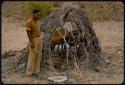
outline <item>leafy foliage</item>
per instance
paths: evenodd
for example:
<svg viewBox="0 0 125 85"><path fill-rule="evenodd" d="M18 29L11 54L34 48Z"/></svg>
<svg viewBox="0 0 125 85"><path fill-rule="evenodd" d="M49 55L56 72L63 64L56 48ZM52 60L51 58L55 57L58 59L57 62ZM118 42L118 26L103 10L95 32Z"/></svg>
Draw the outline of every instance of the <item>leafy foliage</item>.
<svg viewBox="0 0 125 85"><path fill-rule="evenodd" d="M41 16L41 18L44 18L49 15L54 7L55 6L51 3L43 2L29 2L28 6L29 4L30 14L32 10L36 9L40 10Z"/></svg>

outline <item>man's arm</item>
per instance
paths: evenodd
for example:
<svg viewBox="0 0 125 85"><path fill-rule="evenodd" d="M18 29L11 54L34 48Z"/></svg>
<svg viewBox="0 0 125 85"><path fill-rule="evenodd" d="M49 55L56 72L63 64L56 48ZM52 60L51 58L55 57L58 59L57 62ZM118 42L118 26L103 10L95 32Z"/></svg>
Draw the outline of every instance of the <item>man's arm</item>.
<svg viewBox="0 0 125 85"><path fill-rule="evenodd" d="M31 33L32 32L27 30L27 34L30 42L31 44L32 49L34 46L33 39Z"/></svg>

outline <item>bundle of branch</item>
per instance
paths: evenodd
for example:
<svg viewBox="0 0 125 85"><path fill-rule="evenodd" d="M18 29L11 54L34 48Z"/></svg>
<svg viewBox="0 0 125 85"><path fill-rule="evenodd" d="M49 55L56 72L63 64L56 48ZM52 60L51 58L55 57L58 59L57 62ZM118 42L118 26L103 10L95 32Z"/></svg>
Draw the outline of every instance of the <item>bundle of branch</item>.
<svg viewBox="0 0 125 85"><path fill-rule="evenodd" d="M49 15L51 16L48 16L42 24L41 27L42 31L43 29L45 30L45 34L44 37L49 40L43 42L46 42L51 43L50 38L56 30L63 29L69 30L67 29L69 28L64 28L64 26L65 24L70 22L72 26L73 30L74 30L78 31L80 35L79 34L79 38L82 34L82 40L79 42L73 42L79 45L79 47L77 51L78 55L81 56L79 60L80 63L82 67L91 69L95 69L102 59L101 56L101 48L99 44L99 42L94 31L92 27L92 23L91 22L86 15L86 13L82 10L78 8L74 7L64 7L66 8L61 8L54 11ZM45 48L47 44L48 43L44 43ZM45 36L49 34L48 38ZM71 30L70 32L72 32Z"/></svg>

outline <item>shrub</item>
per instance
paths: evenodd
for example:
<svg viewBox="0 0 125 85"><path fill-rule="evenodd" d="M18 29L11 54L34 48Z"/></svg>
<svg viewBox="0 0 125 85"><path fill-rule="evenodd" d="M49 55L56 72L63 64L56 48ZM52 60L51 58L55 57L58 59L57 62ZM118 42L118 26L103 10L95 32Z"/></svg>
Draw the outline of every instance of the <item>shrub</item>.
<svg viewBox="0 0 125 85"><path fill-rule="evenodd" d="M52 3L50 1L49 3L45 2L29 2L28 6L29 4L30 14L31 14L33 9L36 9L40 10L41 16L42 19L49 15L54 7Z"/></svg>

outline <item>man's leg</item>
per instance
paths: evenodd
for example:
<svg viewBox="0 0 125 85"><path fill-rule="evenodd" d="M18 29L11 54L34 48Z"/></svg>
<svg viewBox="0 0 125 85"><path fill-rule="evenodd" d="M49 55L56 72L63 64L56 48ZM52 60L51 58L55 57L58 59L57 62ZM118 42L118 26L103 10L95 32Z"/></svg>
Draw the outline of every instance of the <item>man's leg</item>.
<svg viewBox="0 0 125 85"><path fill-rule="evenodd" d="M42 48L41 50L42 44L41 45L41 40L38 36L38 38L36 38L36 48L34 49L38 52L36 52L35 61L34 65L35 65L34 73L36 74L40 73L40 64L42 53L41 52Z"/></svg>
<svg viewBox="0 0 125 85"><path fill-rule="evenodd" d="M29 49L28 57L28 61L26 69L26 75L32 75L32 74L34 70L34 63L35 57L34 50L35 49L31 48L30 43L28 43L28 51Z"/></svg>

